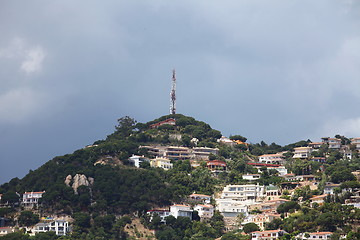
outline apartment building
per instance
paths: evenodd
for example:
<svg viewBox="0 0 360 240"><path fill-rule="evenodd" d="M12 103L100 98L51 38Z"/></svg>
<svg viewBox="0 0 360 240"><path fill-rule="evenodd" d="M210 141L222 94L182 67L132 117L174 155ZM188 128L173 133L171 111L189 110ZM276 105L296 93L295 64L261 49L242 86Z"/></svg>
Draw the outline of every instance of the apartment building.
<svg viewBox="0 0 360 240"><path fill-rule="evenodd" d="M222 199L234 199L238 201L248 201L253 202L257 201L266 196L265 191L265 187L261 185L249 184L251 185L227 185L223 190L221 196Z"/></svg>
<svg viewBox="0 0 360 240"><path fill-rule="evenodd" d="M171 160L164 158L156 158L154 159L150 159L150 166L153 167L157 167L165 169L163 170L168 170L173 168L173 163L172 165Z"/></svg>

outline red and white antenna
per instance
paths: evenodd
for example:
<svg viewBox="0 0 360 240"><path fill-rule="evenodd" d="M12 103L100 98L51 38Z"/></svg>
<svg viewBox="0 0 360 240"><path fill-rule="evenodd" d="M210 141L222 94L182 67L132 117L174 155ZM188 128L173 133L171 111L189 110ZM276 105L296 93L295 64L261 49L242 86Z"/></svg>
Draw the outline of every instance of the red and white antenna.
<svg viewBox="0 0 360 240"><path fill-rule="evenodd" d="M170 114L176 114L176 74L175 69L173 69L172 82L172 88L170 94Z"/></svg>

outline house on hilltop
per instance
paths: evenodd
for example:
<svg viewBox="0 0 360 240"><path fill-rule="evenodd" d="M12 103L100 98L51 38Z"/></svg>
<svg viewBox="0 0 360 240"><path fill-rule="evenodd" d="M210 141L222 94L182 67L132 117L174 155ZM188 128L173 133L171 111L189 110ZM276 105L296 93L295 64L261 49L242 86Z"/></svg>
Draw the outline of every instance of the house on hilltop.
<svg viewBox="0 0 360 240"><path fill-rule="evenodd" d="M172 118L168 118L170 119L167 119L163 121L158 122L150 125L150 128L155 129L153 128L157 128L164 125L176 125L176 120Z"/></svg>

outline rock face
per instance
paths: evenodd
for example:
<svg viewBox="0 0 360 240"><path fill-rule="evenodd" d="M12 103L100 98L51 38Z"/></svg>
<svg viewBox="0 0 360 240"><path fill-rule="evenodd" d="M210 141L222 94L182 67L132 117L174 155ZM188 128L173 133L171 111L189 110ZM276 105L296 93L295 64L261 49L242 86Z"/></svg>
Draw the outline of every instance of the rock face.
<svg viewBox="0 0 360 240"><path fill-rule="evenodd" d="M71 179L72 181L72 177L73 176L69 175L65 178L65 181L64 181L66 185L70 187Z"/></svg>
<svg viewBox="0 0 360 240"><path fill-rule="evenodd" d="M77 189L79 188L77 187L84 186L90 187L93 185L94 181L94 179L90 177L88 178L83 174L77 174L73 177L70 175L68 175L65 179L64 183L68 186L71 186L76 194L78 194ZM72 186L71 184L72 182Z"/></svg>

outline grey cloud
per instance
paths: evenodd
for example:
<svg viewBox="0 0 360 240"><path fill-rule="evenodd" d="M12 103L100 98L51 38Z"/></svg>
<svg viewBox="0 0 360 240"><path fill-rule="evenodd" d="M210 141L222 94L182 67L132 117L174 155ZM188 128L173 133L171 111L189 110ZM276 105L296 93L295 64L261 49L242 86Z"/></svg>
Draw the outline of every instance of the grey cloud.
<svg viewBox="0 0 360 240"><path fill-rule="evenodd" d="M357 127L359 117L354 109L360 102L359 96L360 30L359 1L269 1L261 0L221 1L114 1L46 1L38 0L27 2L14 0L0 3L0 27L2 34L0 41L0 122L1 144L5 150L0 152L1 172L0 183L16 176L22 177L30 168L34 169L55 155L65 154L101 138L112 132L117 118L128 114L141 122L146 122L169 112L169 94L172 67L177 69L178 85L178 108L179 112L207 122L225 134L242 134L252 142L263 140L283 144L309 138L319 138L323 135L331 135L334 129L356 137L359 133ZM33 74L26 74L20 69L29 54L17 59L5 57L4 49L8 49L15 38L23 39L27 53L35 51L23 68Z"/></svg>

